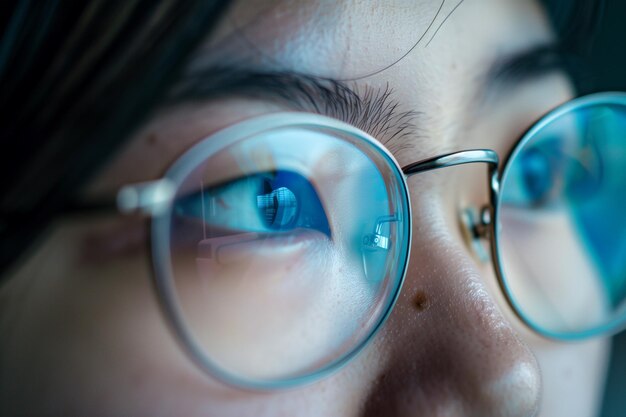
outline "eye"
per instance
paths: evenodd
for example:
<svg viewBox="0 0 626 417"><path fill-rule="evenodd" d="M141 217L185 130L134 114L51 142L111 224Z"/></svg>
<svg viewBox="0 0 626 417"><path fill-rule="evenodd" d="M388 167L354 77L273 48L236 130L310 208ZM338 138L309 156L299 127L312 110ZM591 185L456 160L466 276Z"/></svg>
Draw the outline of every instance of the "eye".
<svg viewBox="0 0 626 417"><path fill-rule="evenodd" d="M507 170L506 190L503 194L503 203L523 207L541 208L545 209L550 208L559 201L559 197L563 194L563 188L568 162L571 158L564 153L557 139L552 140L546 140L522 150L515 156Z"/></svg>
<svg viewBox="0 0 626 417"><path fill-rule="evenodd" d="M330 238L330 228L326 214L314 187L303 175L289 171L277 171L269 173L258 173L213 186L200 185L201 190L177 200L175 210L179 216L202 221L208 230L220 229L223 233L225 229L230 233L247 233L254 232L261 233L284 232L300 228L318 230Z"/></svg>
<svg viewBox="0 0 626 417"><path fill-rule="evenodd" d="M604 164L596 145L592 141L585 144L570 140L566 141L554 138L542 140L520 151L511 163L508 169L507 189L503 196L503 202L513 205L538 209L554 208L563 203L591 198L601 187L603 179ZM564 146L564 142L570 143L569 149Z"/></svg>

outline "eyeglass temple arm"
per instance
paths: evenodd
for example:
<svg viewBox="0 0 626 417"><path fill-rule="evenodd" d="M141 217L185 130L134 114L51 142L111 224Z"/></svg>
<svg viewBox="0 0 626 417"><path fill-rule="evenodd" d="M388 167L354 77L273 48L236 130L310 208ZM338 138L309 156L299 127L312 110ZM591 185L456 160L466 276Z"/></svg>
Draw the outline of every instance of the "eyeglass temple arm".
<svg viewBox="0 0 626 417"><path fill-rule="evenodd" d="M118 192L116 203L108 202L104 204L74 204L68 211L73 212L109 210L115 208L124 213L140 213L150 216L157 215L170 204L176 193L176 187L168 178L125 186ZM483 149L461 151L430 158L410 164L402 168L404 175L409 177L415 174L432 170L470 163L489 163L489 173L490 189L492 196L492 201L497 201L493 197L497 197L499 181L497 170L499 159L496 151Z"/></svg>
<svg viewBox="0 0 626 417"><path fill-rule="evenodd" d="M158 180L132 184L122 187L117 195L117 207L120 212L125 213L139 213L150 216L158 215L168 208L172 202L176 194L176 186L170 179L164 178Z"/></svg>
<svg viewBox="0 0 626 417"><path fill-rule="evenodd" d="M158 215L164 211L173 200L177 189L170 179L165 178L157 180L130 184L122 187L114 198L98 199L87 201L81 199L68 202L52 215L54 216L101 214L111 213L138 214L148 217ZM4 220L5 217L12 221L28 220L31 213L18 213L1 213L0 217Z"/></svg>

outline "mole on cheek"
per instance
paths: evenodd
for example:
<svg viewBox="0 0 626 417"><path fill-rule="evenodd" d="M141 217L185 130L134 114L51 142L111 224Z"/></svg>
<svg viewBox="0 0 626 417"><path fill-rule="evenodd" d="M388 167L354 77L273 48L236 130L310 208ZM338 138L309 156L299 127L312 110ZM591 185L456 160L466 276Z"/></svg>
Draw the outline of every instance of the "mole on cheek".
<svg viewBox="0 0 626 417"><path fill-rule="evenodd" d="M413 298L413 305L417 310L421 312L425 310L429 307L430 303L430 302L426 293L421 290L417 292Z"/></svg>

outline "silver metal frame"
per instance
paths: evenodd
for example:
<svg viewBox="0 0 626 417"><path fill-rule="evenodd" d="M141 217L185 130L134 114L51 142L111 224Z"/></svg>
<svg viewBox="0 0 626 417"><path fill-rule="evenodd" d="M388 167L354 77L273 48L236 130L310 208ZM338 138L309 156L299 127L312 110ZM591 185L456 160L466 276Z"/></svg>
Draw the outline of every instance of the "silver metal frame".
<svg viewBox="0 0 626 417"><path fill-rule="evenodd" d="M242 122L218 132L200 142L182 156L167 172L161 180L124 187L118 194L118 206L122 212L141 211L152 218L151 238L152 248L153 281L167 319L177 337L194 362L204 371L228 384L258 390L287 387L316 380L340 368L362 349L376 333L387 319L400 293L408 265L412 235L412 217L407 178L418 173L459 165L484 162L488 166L487 174L489 201L482 209L477 224L472 225L474 235L489 240L493 266L498 283L510 307L520 320L540 335L561 340L573 340L616 331L626 327L626 316L600 328L574 335L549 333L528 319L517 305L505 279L498 251L498 234L496 228L500 208L499 191L500 182L507 172L508 164L535 132L570 110L595 104L600 102L626 105L626 93L606 93L588 96L570 102L545 115L524 134L506 157L499 170L499 158L495 151L486 149L466 150L442 155L416 162L401 168L391 153L376 140L353 126L327 117L305 113L277 113L259 117ZM278 381L249 381L230 374L213 363L206 356L186 326L176 298L169 253L169 219L176 190L186 176L209 156L238 140L270 130L285 127L300 127L331 130L363 140L382 154L400 175L406 204L408 235L406 262L402 267L402 275L395 293L380 321L366 338L348 354L311 375Z"/></svg>
<svg viewBox="0 0 626 417"><path fill-rule="evenodd" d="M545 338L562 341L577 341L600 335L610 336L626 328L626 315L618 317L604 325L575 333L571 332L563 333L548 331L540 326L524 315L523 309L517 306L514 296L505 279L501 259L497 250L499 237L497 228L501 202L497 197L499 192L492 187L491 203L493 212L491 224L489 226L491 252L493 259L493 264L500 288L504 294L508 304L517 317L532 330ZM620 92L605 92L584 96L570 101L549 112L535 123L525 132L506 156L497 174L497 180L500 184L506 177L510 161L514 159L530 139L539 131L557 119L575 109L580 109L601 104L608 104L626 107L626 93Z"/></svg>
<svg viewBox="0 0 626 417"><path fill-rule="evenodd" d="M489 245L494 271L500 288L504 295L508 305L521 322L543 337L550 339L564 341L572 341L581 340L600 335L610 335L618 332L626 328L626 316L618 317L606 324L583 331L562 333L549 331L544 328L525 315L522 308L518 306L505 278L501 259L498 249L498 242L499 236L497 228L501 203L499 198L500 184L507 173L510 161L514 159L527 142L539 131L563 115L573 110L596 105L600 103L626 106L626 93L611 92L594 94L572 100L548 113L530 127L521 137L507 155L499 169L498 155L492 150L467 150L435 157L414 163L404 167L403 171L407 177L418 173L436 169L471 163L488 163L489 204L481 208L479 223L469 226L474 227L473 234L489 241Z"/></svg>

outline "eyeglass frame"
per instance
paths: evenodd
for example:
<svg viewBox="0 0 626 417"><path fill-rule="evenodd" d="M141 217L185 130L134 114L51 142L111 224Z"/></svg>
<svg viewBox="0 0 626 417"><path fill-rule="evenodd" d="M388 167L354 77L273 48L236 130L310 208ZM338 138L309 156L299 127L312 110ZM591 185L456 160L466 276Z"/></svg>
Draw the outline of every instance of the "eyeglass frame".
<svg viewBox="0 0 626 417"><path fill-rule="evenodd" d="M499 287L508 305L520 321L535 332L545 338L562 341L576 341L603 334L609 335L626 328L626 316L616 318L601 326L573 334L564 334L548 331L532 322L516 304L512 292L506 282L498 247L498 234L496 229L500 208L500 183L510 162L532 137L537 132L571 110L594 105L599 102L610 103L618 99L625 100L617 104L626 105L626 93L608 92L589 95L571 100L548 112L526 130L511 148L501 164L497 152L489 149L471 149L448 153L425 159L401 167L391 153L376 139L356 127L338 120L316 114L297 112L283 112L260 116L237 123L204 138L175 161L162 178L154 181L127 185L121 188L117 196L117 209L123 213L141 213L151 218L151 224L149 240L151 248L152 281L170 327L190 357L203 371L229 385L256 390L280 389L318 380L342 367L361 351L373 338L383 325L393 309L402 289L409 263L413 220L407 179L415 174L455 166L478 163L487 164L487 174L489 202L480 209L478 219L466 218L465 225L469 230L471 240L489 240L491 260ZM366 141L389 160L401 180L403 196L407 207L408 251L399 282L386 311L382 314L376 325L362 341L343 356L311 374L272 381L252 381L230 374L211 362L196 341L187 327L181 310L176 300L169 253L169 239L158 239L154 237L165 234L169 227L169 216L179 184L186 175L217 152L242 139L268 131L286 127L319 128L356 136Z"/></svg>

